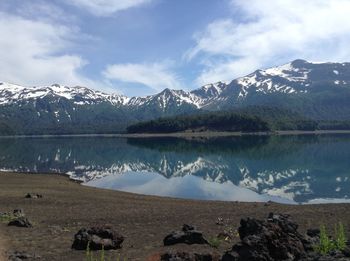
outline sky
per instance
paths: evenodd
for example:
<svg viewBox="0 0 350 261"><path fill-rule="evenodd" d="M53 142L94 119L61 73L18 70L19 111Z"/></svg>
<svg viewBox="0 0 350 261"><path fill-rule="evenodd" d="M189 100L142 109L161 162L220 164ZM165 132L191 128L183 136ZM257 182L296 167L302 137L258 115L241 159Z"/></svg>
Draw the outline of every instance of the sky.
<svg viewBox="0 0 350 261"><path fill-rule="evenodd" d="M279 65L298 59L321 62L350 62L350 0L174 0L0 0L0 81L30 86L49 85L56 83L72 86L85 86L93 89L117 93L129 96L142 96L155 94L166 88L192 90L206 84L221 81L227 82L250 73L258 69Z"/></svg>

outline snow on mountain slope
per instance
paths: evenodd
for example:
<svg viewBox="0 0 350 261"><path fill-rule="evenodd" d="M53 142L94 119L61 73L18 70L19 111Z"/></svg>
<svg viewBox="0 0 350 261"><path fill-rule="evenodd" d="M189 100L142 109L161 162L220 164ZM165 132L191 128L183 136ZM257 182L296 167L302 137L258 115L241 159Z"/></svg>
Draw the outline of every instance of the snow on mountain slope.
<svg viewBox="0 0 350 261"><path fill-rule="evenodd" d="M253 90L256 92L264 93L264 94L277 92L290 94L307 92L306 86L307 88L311 83L307 75L311 72L311 69L294 67L293 63L289 63L284 65L263 70L258 70L253 73L241 78L234 80L237 82L241 89L239 93L238 98L245 98L249 93L249 91Z"/></svg>
<svg viewBox="0 0 350 261"><path fill-rule="evenodd" d="M205 85L199 88L189 92L182 90L176 90L166 89L157 94L144 97L134 97L130 98L116 94L109 94L93 90L83 87L69 87L56 84L50 86L36 87L25 87L13 84L5 83L0 83L0 105L4 105L24 101L39 99L50 96L72 100L76 105L95 104L107 102L115 106L123 106L127 108L136 108L144 106L156 107L161 111L165 112L170 108L174 108L184 106L197 109L210 107L214 108L220 108L220 103L228 99L232 101L242 101L250 95L255 93L262 94L280 93L291 95L303 93L308 93L316 83L325 83L339 87L350 85L350 63L314 63L301 60L296 60L281 66L258 70L246 76L234 80L229 84L221 82Z"/></svg>
<svg viewBox="0 0 350 261"><path fill-rule="evenodd" d="M297 60L283 65L262 70L258 70L244 77L238 78L232 82L239 91L237 99L245 99L250 93L255 92L264 94L273 93L296 94L309 92L312 85L316 83L327 82L330 86L342 84L343 85L350 83L350 79L349 68L350 64L346 63L318 63L308 62L304 60Z"/></svg>
<svg viewBox="0 0 350 261"><path fill-rule="evenodd" d="M141 106L155 106L159 108L163 111L166 111L170 107L174 106L179 107L183 105L189 105L199 109L203 103L203 100L199 97L192 93L181 90L176 90L166 89L161 92L157 94L145 97L132 97L126 105L130 107Z"/></svg>
<svg viewBox="0 0 350 261"><path fill-rule="evenodd" d="M74 101L73 102L78 105L89 104L95 104L103 102L107 102L113 105L124 105L128 103L129 99L127 97L115 94L107 94L99 91L95 91L84 87L70 87L54 84L50 86L34 87L25 87L18 85L7 83L0 83L0 105L10 104L18 102L39 99L50 96L52 97L63 98Z"/></svg>

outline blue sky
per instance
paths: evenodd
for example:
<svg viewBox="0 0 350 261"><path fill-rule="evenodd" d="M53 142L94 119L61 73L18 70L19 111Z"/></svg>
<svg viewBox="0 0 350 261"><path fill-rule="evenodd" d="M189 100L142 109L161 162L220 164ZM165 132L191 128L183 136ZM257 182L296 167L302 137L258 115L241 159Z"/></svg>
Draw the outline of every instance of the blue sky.
<svg viewBox="0 0 350 261"><path fill-rule="evenodd" d="M299 58L315 61L350 61L350 31L349 0L176 0L26 0L1 0L0 5L0 80L25 85L49 85L53 83L59 83L73 86L80 85L109 92L121 93L129 96L154 94L165 88L192 90L205 84L220 81L229 81L258 69L281 64Z"/></svg>

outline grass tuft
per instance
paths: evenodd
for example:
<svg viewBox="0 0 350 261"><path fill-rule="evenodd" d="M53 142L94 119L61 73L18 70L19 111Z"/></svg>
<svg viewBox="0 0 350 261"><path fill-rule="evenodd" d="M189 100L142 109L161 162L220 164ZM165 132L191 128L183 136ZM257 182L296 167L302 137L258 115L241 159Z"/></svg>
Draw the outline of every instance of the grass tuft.
<svg viewBox="0 0 350 261"><path fill-rule="evenodd" d="M108 258L106 257L104 248L103 246L100 252L99 251L99 256L94 257L94 250L93 252L90 248L90 241L87 246L86 253L86 261L110 261L114 260L119 261L127 261L127 258L122 258L120 254L118 254L118 256L112 259L112 258L110 255Z"/></svg>
<svg viewBox="0 0 350 261"><path fill-rule="evenodd" d="M211 247L217 248L221 245L222 241L220 238L216 237L211 237L213 238L208 239L208 242Z"/></svg>
<svg viewBox="0 0 350 261"><path fill-rule="evenodd" d="M0 222L6 223L11 221L17 218L12 214L6 213L0 213Z"/></svg>

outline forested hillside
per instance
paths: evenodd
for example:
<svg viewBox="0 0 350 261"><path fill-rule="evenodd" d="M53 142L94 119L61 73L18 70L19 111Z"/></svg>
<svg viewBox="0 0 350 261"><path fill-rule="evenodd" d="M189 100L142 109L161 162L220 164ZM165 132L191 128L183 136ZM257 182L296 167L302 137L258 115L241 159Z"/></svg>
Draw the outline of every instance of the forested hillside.
<svg viewBox="0 0 350 261"><path fill-rule="evenodd" d="M138 123L131 125L127 128L127 133L166 133L190 131L194 132L205 131L219 131L256 132L276 130L314 130L318 128L317 122L306 119L290 111L284 110L279 110L278 108L260 107L250 107L248 108L232 111L209 112L204 112L191 115L185 115L173 117L161 118L154 120Z"/></svg>

